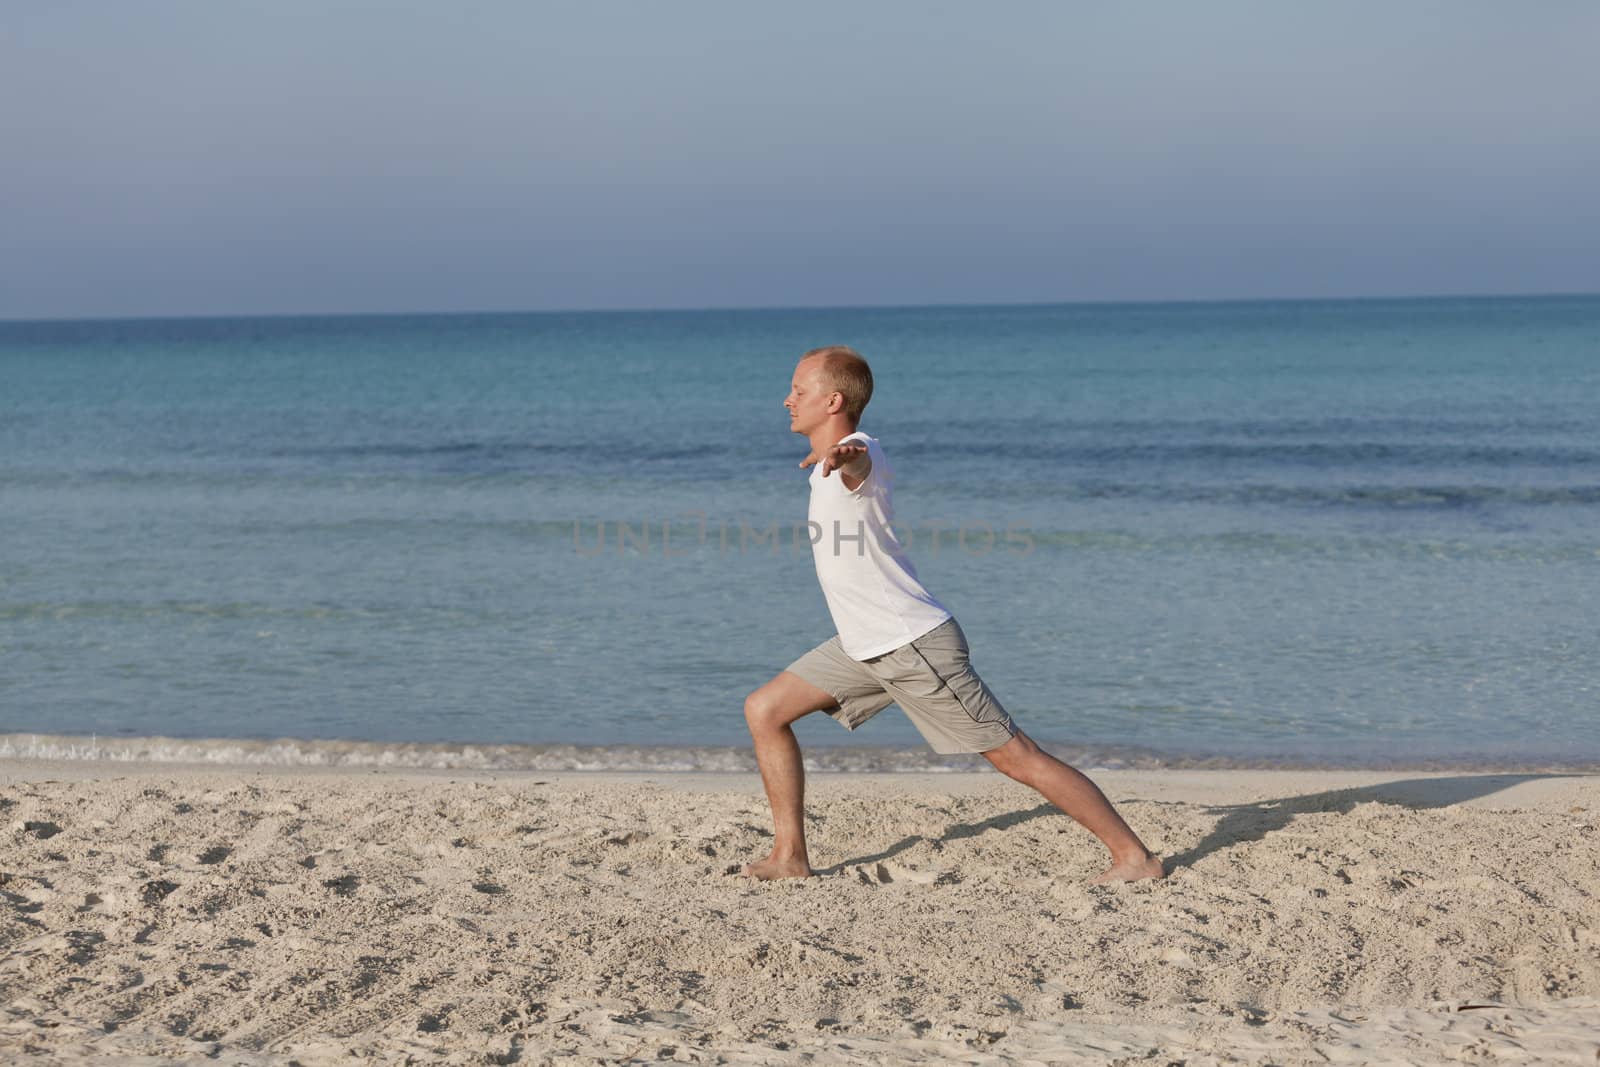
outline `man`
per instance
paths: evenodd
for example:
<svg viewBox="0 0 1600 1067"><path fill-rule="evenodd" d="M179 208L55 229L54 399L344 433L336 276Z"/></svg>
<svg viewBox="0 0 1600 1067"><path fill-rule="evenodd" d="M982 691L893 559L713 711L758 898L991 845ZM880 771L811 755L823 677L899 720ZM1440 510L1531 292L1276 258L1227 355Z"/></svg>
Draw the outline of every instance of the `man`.
<svg viewBox="0 0 1600 1067"><path fill-rule="evenodd" d="M1095 879L1096 883L1163 877L1164 870L1089 778L1044 752L1018 728L969 664L966 640L954 618L918 581L913 567L892 530L892 474L878 441L856 430L873 388L869 364L848 346L831 346L808 351L797 364L785 404L793 432L806 436L812 449L800 467L812 467L809 517L817 574L838 633L747 697L745 712L775 824L775 841L770 855L745 867L744 874L763 880L811 875L803 824L804 768L791 723L808 714L823 710L852 730L891 703L898 703L937 753L981 752L999 771L1033 788L1097 836L1111 852L1113 864Z"/></svg>

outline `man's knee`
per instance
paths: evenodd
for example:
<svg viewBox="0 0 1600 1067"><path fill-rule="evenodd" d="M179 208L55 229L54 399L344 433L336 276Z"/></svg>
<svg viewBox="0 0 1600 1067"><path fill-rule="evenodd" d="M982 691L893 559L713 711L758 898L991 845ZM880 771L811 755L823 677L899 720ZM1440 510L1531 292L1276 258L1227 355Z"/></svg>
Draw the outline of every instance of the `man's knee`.
<svg viewBox="0 0 1600 1067"><path fill-rule="evenodd" d="M751 726L755 726L763 718L766 704L762 689L758 689L749 693L744 700L744 714L747 721Z"/></svg>
<svg viewBox="0 0 1600 1067"><path fill-rule="evenodd" d="M753 732L784 728L800 718L815 711L838 706L828 694L786 673L778 676L747 696L744 704L746 720Z"/></svg>
<svg viewBox="0 0 1600 1067"><path fill-rule="evenodd" d="M744 701L744 710L746 721L752 731L767 729L775 725L778 712L777 702L770 691L770 686L764 686L749 694Z"/></svg>

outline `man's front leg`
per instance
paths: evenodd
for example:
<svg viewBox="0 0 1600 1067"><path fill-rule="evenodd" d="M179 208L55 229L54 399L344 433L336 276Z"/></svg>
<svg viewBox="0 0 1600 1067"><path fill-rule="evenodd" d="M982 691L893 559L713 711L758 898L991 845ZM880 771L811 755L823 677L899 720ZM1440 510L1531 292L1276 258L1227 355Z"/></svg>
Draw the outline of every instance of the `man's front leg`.
<svg viewBox="0 0 1600 1067"><path fill-rule="evenodd" d="M791 724L810 712L835 705L832 696L785 671L746 699L745 712L760 772L774 819L774 846L766 858L743 867L743 874L760 879L805 877L811 874L804 830L804 763Z"/></svg>
<svg viewBox="0 0 1600 1067"><path fill-rule="evenodd" d="M752 731L757 759L774 820L774 845L766 859L745 866L743 873L748 876L763 879L810 876L811 872L804 832L804 767L798 743L790 726L786 724L771 730Z"/></svg>

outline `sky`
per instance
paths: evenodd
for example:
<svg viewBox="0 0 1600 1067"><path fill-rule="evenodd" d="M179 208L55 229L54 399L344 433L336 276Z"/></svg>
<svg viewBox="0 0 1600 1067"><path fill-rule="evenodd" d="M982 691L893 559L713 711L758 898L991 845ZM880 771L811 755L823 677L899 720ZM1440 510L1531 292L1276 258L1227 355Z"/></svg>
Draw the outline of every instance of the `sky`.
<svg viewBox="0 0 1600 1067"><path fill-rule="evenodd" d="M477 2L0 0L0 318L438 311L950 304L1600 292L1600 9L1592 0L1289 3L935 2Z"/></svg>

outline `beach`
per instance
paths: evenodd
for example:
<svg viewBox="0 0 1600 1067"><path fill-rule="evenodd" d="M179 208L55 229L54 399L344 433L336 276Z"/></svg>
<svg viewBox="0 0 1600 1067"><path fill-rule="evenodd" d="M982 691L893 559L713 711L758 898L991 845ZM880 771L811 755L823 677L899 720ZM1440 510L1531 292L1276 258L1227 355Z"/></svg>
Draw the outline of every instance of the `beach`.
<svg viewBox="0 0 1600 1067"><path fill-rule="evenodd" d="M1087 883L1107 859L1093 839L1026 789L992 774L815 774L809 786L813 879L761 885L729 872L766 852L771 826L758 779L748 774L582 774L320 770L10 759L1 763L0 1057L17 1062L315 1064L349 1062L1056 1063L1596 1062L1600 1050L1600 778L1576 774L1225 770L1094 772L1136 830L1169 860L1168 880L1099 888Z"/></svg>

